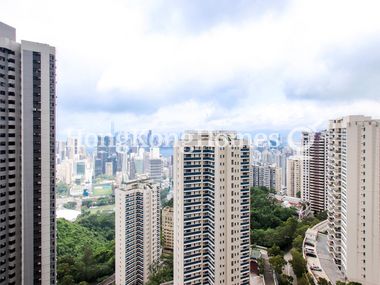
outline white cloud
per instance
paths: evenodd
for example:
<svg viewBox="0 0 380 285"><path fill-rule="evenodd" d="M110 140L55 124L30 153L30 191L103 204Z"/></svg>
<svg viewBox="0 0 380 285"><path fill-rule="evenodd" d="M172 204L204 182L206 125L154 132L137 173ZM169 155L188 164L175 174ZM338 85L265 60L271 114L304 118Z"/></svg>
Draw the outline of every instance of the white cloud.
<svg viewBox="0 0 380 285"><path fill-rule="evenodd" d="M222 23L195 35L161 34L143 33L131 41L126 40L119 42L117 56L106 65L98 84L98 90L107 91L116 89L134 93L138 92L148 97L155 96L167 97L182 86L190 83L209 89L230 81L243 74L266 72L281 69L283 80L299 78L307 82L324 75L330 71L323 59L324 52L332 48L352 47L379 35L380 19L376 12L380 7L379 1L315 1L293 0L285 14L275 17L270 14L236 23Z"/></svg>
<svg viewBox="0 0 380 285"><path fill-rule="evenodd" d="M217 21L196 32L188 33L166 24L164 29L155 29L150 18L152 10L156 8L156 1L92 0L68 0L64 1L42 0L3 0L0 12L0 20L16 27L19 38L51 43L58 48L59 102L71 101L108 102L119 104L120 92L126 98L157 104L155 110L150 114L127 111L113 114L109 111L97 112L85 109L77 113L67 109L60 109L58 119L61 132L65 133L71 127L108 129L111 120L124 129L143 128L158 129L215 128L242 129L287 128L301 124L311 124L344 114L359 113L380 116L379 99L372 95L372 100L364 101L366 89L360 87L360 93L349 102L345 98L348 81L355 82L346 69L336 71L330 64L335 59L325 57L331 50L342 51L358 49L380 36L380 2L373 0L290 0L287 7L280 13L268 10L263 14L246 17L246 10L242 19L230 18L224 21ZM315 96L310 100L300 100L311 89L312 96L322 94L324 99L335 96L330 91L338 90L338 97L328 106ZM224 104L218 89L226 85L235 90ZM301 98L289 99L284 92L289 83L297 83L293 86ZM183 13L172 13L169 19L161 19L171 24L182 23ZM93 85L91 90L85 90L89 85ZM119 98L112 94L117 90ZM78 90L69 93L65 90ZM348 85L355 91L355 86Z"/></svg>
<svg viewBox="0 0 380 285"><path fill-rule="evenodd" d="M74 113L68 120L67 128L61 130L61 135L66 135L74 129L81 129L85 132L105 132L110 130L111 122L115 122L117 129L121 131L134 131L151 129L157 132L174 132L189 129L219 129L245 131L264 130L290 130L294 128L305 127L317 130L327 127L328 120L352 114L364 114L380 118L380 102L364 100L333 105L326 105L320 102L300 101L286 101L269 104L251 105L241 106L235 109L229 110L209 102L200 102L192 100L173 105L162 107L150 115L115 114L111 115L103 112L86 114L80 113ZM88 121L96 122L96 124L88 124Z"/></svg>

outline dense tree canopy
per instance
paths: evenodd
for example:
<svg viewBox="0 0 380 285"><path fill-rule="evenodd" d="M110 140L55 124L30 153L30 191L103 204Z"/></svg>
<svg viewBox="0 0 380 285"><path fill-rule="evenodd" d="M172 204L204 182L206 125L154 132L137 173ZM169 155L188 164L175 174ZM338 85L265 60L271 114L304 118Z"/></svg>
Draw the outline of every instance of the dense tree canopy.
<svg viewBox="0 0 380 285"><path fill-rule="evenodd" d="M264 187L255 187L251 189L251 227L254 229L262 229L275 228L283 222L296 215L296 209L292 208L286 208L282 206L277 202L273 196L274 192Z"/></svg>
<svg viewBox="0 0 380 285"><path fill-rule="evenodd" d="M283 207L280 203L275 200L274 196L274 192L264 187L255 187L251 189L251 243L262 246L268 247L268 254L271 256L270 261L272 267L277 273L278 280L280 285L289 285L293 283L291 277L280 273L284 265L283 255L283 251L288 251L293 248L292 253L293 260L290 262L297 277L298 285L306 284L310 284L309 277L306 272L306 263L301 253L303 240L307 230L326 218L326 212L318 213L315 218L311 217L302 220L298 220L296 209Z"/></svg>
<svg viewBox="0 0 380 285"><path fill-rule="evenodd" d="M303 274L307 272L307 266L306 262L303 257L301 252L295 249L294 248L291 252L292 256L292 260L289 262L292 264L293 270L295 275L299 278L303 276Z"/></svg>
<svg viewBox="0 0 380 285"><path fill-rule="evenodd" d="M269 260L270 264L277 274L282 274L282 272L284 267L287 263L282 255L277 255L275 256L271 256Z"/></svg>
<svg viewBox="0 0 380 285"><path fill-rule="evenodd" d="M82 284L95 284L114 273L114 214L101 213L101 214L81 216L76 222L70 222L64 219L57 219L57 230L58 278L58 284L67 285Z"/></svg>
<svg viewBox="0 0 380 285"><path fill-rule="evenodd" d="M283 250L289 249L293 246L299 249L302 244L303 238L307 229L321 221L317 218L308 218L301 221L298 221L296 208L286 208L276 201L271 190L264 187L255 187L251 189L251 243L254 244L270 248L276 246ZM321 214L321 218L324 218L323 214Z"/></svg>

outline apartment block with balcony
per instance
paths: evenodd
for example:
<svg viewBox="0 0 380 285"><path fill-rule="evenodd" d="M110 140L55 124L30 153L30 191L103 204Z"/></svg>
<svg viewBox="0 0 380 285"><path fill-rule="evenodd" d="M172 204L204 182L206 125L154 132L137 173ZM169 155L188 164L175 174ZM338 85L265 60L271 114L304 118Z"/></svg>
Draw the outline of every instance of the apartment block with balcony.
<svg viewBox="0 0 380 285"><path fill-rule="evenodd" d="M16 29L0 22L0 112L1 116L0 131L0 217L0 284L56 284L56 232L55 209L55 133L56 85L55 48L45 44L26 41L16 42Z"/></svg>
<svg viewBox="0 0 380 285"><path fill-rule="evenodd" d="M157 185L153 184L147 179L140 179L121 184L116 190L115 195L115 271L115 279L116 285L141 285L147 283L152 270L158 265L161 251L160 244L160 189Z"/></svg>
<svg viewBox="0 0 380 285"><path fill-rule="evenodd" d="M287 195L293 197L297 197L298 194L301 194L302 190L301 183L302 179L301 172L303 156L292 156L287 159L286 186L287 184Z"/></svg>
<svg viewBox="0 0 380 285"><path fill-rule="evenodd" d="M173 212L173 208L168 206L162 209L162 225L163 245L164 249L173 250L174 244L174 237Z"/></svg>
<svg viewBox="0 0 380 285"><path fill-rule="evenodd" d="M210 132L205 131L199 132L186 132L184 139L180 140L175 147L174 154L174 284L210 284L249 285L250 224L250 192L249 187L250 175L250 147L246 142L238 138L236 133L220 131Z"/></svg>
<svg viewBox="0 0 380 285"><path fill-rule="evenodd" d="M328 173L327 177L328 189L328 217L329 221L328 240L329 250L341 270L348 280L362 283L364 285L371 285L380 284L380 276L378 272L380 265L380 144L380 121L364 116L349 116L330 121L329 125L328 160Z"/></svg>
<svg viewBox="0 0 380 285"><path fill-rule="evenodd" d="M276 191L276 193L280 193L282 189L282 169L274 164L270 165L264 164L260 164L256 163L251 166L252 170L252 186L257 187L268 187L266 188L272 189Z"/></svg>
<svg viewBox="0 0 380 285"><path fill-rule="evenodd" d="M315 213L327 210L327 155L328 145L327 147L328 140L326 131L321 132L304 132L302 135L302 152L303 160L302 158L301 178L302 176L301 185L301 198L309 203L311 210Z"/></svg>

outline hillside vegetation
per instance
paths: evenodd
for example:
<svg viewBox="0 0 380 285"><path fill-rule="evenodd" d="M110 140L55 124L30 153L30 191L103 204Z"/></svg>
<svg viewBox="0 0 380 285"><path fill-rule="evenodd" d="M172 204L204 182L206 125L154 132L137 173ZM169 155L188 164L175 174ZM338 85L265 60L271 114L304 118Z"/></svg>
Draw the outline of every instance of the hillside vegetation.
<svg viewBox="0 0 380 285"><path fill-rule="evenodd" d="M114 273L114 214L112 213L102 213L95 215L88 214L80 216L78 220L74 222L70 222L64 219L57 219L57 247L58 265L57 263L58 284L63 285L69 285L78 284L82 285L89 284L95 284Z"/></svg>

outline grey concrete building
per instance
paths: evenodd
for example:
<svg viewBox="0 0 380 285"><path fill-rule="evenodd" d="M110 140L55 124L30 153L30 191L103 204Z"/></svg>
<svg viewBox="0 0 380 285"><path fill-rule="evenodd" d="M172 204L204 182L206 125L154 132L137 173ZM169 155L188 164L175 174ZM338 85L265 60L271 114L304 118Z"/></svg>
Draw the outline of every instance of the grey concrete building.
<svg viewBox="0 0 380 285"><path fill-rule="evenodd" d="M1 197L0 256L0 284L56 284L56 241L55 202L55 97L55 49L49 45L25 41L17 42L15 29L0 22L0 111L1 115L0 138Z"/></svg>
<svg viewBox="0 0 380 285"><path fill-rule="evenodd" d="M21 101L20 90L21 60L20 55L21 45L15 42L15 29L0 22L0 114L1 118L0 129L0 284L20 284L21 280L21 193L21 180L20 176L21 170Z"/></svg>

